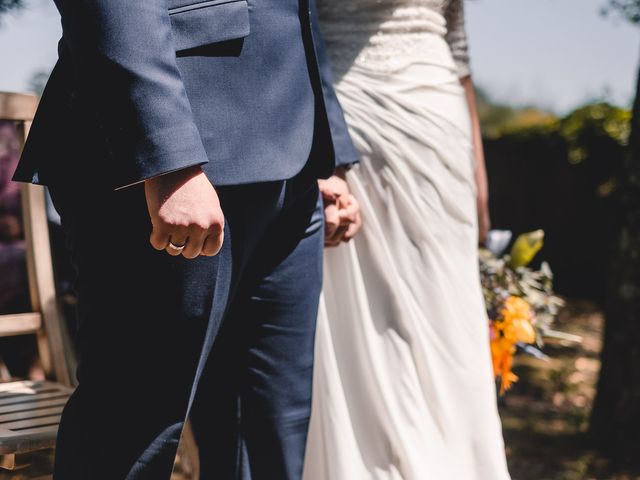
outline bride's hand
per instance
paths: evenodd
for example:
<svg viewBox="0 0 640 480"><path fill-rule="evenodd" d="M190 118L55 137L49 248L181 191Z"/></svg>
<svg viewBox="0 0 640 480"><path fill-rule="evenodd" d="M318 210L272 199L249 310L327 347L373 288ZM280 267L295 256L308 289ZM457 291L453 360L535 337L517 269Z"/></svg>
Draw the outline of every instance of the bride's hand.
<svg viewBox="0 0 640 480"><path fill-rule="evenodd" d="M485 208L478 209L478 232L480 244L483 245L491 228L491 218L489 215L489 209L485 204Z"/></svg>
<svg viewBox="0 0 640 480"><path fill-rule="evenodd" d="M319 180L319 187L323 198L325 219L325 246L336 246L343 242L347 242L353 238L359 230L362 223L360 213L360 207L355 197L351 194L347 183L345 177L344 171L338 170L333 176L325 180Z"/></svg>
<svg viewBox="0 0 640 480"><path fill-rule="evenodd" d="M491 222L489 210L488 200L480 194L477 199L478 215L478 225L479 243L483 245L491 228Z"/></svg>

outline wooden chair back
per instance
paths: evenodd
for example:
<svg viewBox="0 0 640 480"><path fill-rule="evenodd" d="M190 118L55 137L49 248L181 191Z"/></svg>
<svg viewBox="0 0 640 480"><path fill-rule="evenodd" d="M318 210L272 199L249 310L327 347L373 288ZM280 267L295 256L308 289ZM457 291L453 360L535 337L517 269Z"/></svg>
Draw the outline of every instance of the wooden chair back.
<svg viewBox="0 0 640 480"><path fill-rule="evenodd" d="M38 349L41 363L47 377L51 378L64 385L72 386L72 355L65 326L56 296L55 282L53 268L46 209L45 193L43 187L30 184L21 184L21 195L31 311L19 314L0 315L0 337L17 335L36 334L38 341ZM0 92L0 120L15 122L21 149L26 139L37 107L37 98L32 94L4 93Z"/></svg>
<svg viewBox="0 0 640 480"><path fill-rule="evenodd" d="M36 381L24 380L0 384L0 469L13 470L21 468L25 461L32 465L31 453L41 451L50 452L54 446L62 410L72 391L72 369L74 365L72 351L57 299L50 244L44 187L28 184L21 184L21 202L31 311L17 314L0 315L0 337L32 334L36 336L40 362L47 378L55 381ZM37 99L33 94L0 93L0 120L13 122L16 126L20 151L23 147L37 107ZM0 472L0 478L22 478ZM44 458L51 459L50 453Z"/></svg>

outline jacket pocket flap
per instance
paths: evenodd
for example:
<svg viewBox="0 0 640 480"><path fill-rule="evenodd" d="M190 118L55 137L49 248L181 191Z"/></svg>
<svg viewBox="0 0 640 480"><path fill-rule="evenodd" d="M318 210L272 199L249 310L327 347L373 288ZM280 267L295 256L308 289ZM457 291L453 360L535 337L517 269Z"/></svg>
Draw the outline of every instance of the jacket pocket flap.
<svg viewBox="0 0 640 480"><path fill-rule="evenodd" d="M176 51L191 49L219 42L242 38L247 36L250 31L248 8L247 0L216 0L185 4L184 0L174 0L169 10L174 44Z"/></svg>

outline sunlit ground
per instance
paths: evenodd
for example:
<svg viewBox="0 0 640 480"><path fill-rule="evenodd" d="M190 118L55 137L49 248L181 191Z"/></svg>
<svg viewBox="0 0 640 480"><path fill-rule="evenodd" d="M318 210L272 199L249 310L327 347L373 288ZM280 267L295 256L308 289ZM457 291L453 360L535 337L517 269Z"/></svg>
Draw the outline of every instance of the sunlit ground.
<svg viewBox="0 0 640 480"><path fill-rule="evenodd" d="M602 460L590 449L587 434L589 412L593 402L599 365L603 319L601 312L590 302L570 301L558 321L557 329L583 337L581 344L549 342L544 349L552 359L546 362L529 357L519 356L515 370L521 379L501 401L500 407L510 468L514 480L625 480L640 479L640 474L622 471ZM32 480L50 478L44 476L50 466L51 455L39 455L29 467L12 474L0 473L0 480ZM178 461L172 480L191 480L189 461ZM117 456L117 445L113 453Z"/></svg>
<svg viewBox="0 0 640 480"><path fill-rule="evenodd" d="M587 433L590 410L593 402L599 367L599 357L603 324L603 315L593 303L573 300L568 302L557 323L556 329L582 337L582 343L548 342L544 350L552 360L542 361L526 356L518 356L515 368L521 379L501 401L500 406L511 474L514 480L632 480L640 477L617 471L597 456L589 447ZM175 474L173 480L187 480L189 475ZM182 467L179 462L176 472Z"/></svg>
<svg viewBox="0 0 640 480"><path fill-rule="evenodd" d="M546 362L527 357L519 357L515 370L522 379L501 402L501 412L512 480L621 480L640 479L638 472L632 474L609 464L600 458L590 449L587 432L590 410L594 399L599 366L603 320L601 312L590 302L571 301L558 320L557 328L565 332L583 336L582 344L556 342L546 344L545 351L552 359Z"/></svg>

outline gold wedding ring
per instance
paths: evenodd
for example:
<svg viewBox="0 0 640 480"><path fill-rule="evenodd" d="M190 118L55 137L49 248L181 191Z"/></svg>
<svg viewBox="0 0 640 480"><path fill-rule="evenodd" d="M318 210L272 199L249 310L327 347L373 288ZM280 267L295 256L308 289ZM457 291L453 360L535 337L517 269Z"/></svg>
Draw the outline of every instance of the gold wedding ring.
<svg viewBox="0 0 640 480"><path fill-rule="evenodd" d="M186 244L184 245L177 245L173 243L170 241L167 247L176 252L182 252L185 248Z"/></svg>

